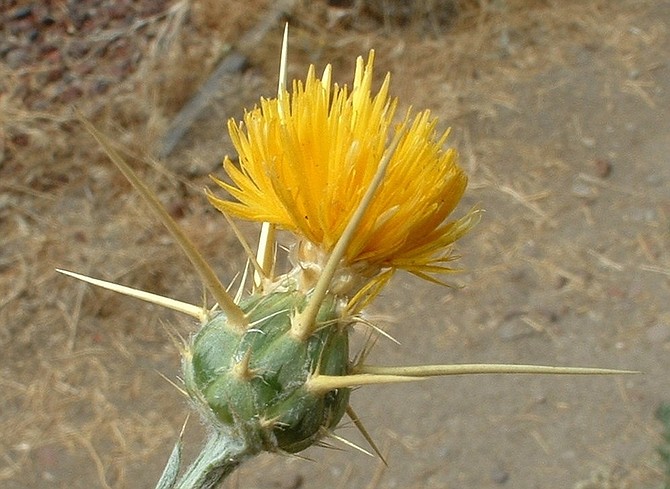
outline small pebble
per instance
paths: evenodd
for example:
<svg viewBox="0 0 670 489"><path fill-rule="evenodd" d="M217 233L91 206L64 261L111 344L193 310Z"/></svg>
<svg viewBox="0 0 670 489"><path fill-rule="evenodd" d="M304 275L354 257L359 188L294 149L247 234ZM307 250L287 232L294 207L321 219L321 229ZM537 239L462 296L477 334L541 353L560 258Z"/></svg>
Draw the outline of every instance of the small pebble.
<svg viewBox="0 0 670 489"><path fill-rule="evenodd" d="M509 479L509 473L501 467L498 467L491 472L491 479L494 483L502 485L506 483Z"/></svg>
<svg viewBox="0 0 670 489"><path fill-rule="evenodd" d="M569 282L568 278L562 275L558 274L557 274L552 277L551 284L555 289L561 289L566 286Z"/></svg>
<svg viewBox="0 0 670 489"><path fill-rule="evenodd" d="M55 24L56 23L56 19L50 14L46 14L40 19L41 24L45 27L49 27Z"/></svg>
<svg viewBox="0 0 670 489"><path fill-rule="evenodd" d="M32 6L28 5L29 6L18 7L8 14L9 20L20 20L24 19L28 17L32 14Z"/></svg>
<svg viewBox="0 0 670 489"><path fill-rule="evenodd" d="M304 479L301 474L291 473L286 473L273 481L272 487L278 489L299 489L303 487L304 483Z"/></svg>
<svg viewBox="0 0 670 489"><path fill-rule="evenodd" d="M612 164L609 160L602 158L596 158L593 163L594 167L594 171L597 177L604 179L609 177L612 171Z"/></svg>
<svg viewBox="0 0 670 489"><path fill-rule="evenodd" d="M30 143L30 137L28 134L24 133L18 133L13 136L12 135L11 141L15 146L20 147L25 147L29 145Z"/></svg>

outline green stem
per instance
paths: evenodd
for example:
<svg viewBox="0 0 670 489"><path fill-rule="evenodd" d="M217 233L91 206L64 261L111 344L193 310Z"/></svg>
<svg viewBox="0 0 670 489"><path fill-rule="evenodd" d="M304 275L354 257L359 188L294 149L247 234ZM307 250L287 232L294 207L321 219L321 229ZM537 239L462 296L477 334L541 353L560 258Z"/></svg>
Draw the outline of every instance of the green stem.
<svg viewBox="0 0 670 489"><path fill-rule="evenodd" d="M156 489L215 489L244 461L255 454L244 441L234 439L230 435L213 430L208 436L205 444L200 453L177 482L176 476L180 462L181 439L177 444Z"/></svg>

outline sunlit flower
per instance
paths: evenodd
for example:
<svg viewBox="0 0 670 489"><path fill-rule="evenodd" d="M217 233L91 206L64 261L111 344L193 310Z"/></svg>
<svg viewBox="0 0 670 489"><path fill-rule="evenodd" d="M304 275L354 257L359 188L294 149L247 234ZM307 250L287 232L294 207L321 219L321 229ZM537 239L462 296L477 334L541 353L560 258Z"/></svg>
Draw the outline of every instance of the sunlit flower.
<svg viewBox="0 0 670 489"><path fill-rule="evenodd" d="M455 149L443 149L449 131L440 135L436 133L437 120L426 110L412 117L409 111L399 124L394 124L396 101L388 98L389 79L388 74L376 95L371 94L374 52L370 52L367 63L358 57L352 90L331 83L331 67L327 66L321 79L316 78L314 67L310 67L305 82L294 82L292 93L283 92L277 99L261 99L259 107L245 113L243 124L230 120L228 127L239 156L239 167L226 157L224 167L232 183L215 179L236 201L225 200L209 194L211 203L222 211L248 220L270 222L297 235L326 254L332 250L368 188L393 133L402 132L402 137L393 155L383 181L347 249L344 260L347 266L358 266L369 277L383 270L403 269L428 279L434 274L449 271L448 263L451 259L451 244L465 233L472 224L474 212L458 220L446 221L460 200L466 187L467 178L457 161Z"/></svg>

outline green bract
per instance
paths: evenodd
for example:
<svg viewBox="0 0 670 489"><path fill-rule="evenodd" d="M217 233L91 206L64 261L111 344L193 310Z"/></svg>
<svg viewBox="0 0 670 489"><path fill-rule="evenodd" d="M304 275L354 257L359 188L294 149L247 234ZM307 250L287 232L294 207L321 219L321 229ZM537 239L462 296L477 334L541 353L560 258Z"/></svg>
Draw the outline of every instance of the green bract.
<svg viewBox="0 0 670 489"><path fill-rule="evenodd" d="M326 300L320 310L317 322L323 325L305 340L296 339L291 333L291 322L297 312L305 306L309 296L297 291L271 293L264 296L250 296L239 305L249 318L251 327L241 334L228 323L225 313L216 314L193 338L183 360L184 379L187 391L201 413L219 429L227 431L232 437L247 440L247 446L256 445L258 450L293 452L304 450L337 425L343 415L349 400L349 389L338 389L325 393L310 391L305 382L313 375L346 375L348 370L348 324L337 317L334 299Z"/></svg>

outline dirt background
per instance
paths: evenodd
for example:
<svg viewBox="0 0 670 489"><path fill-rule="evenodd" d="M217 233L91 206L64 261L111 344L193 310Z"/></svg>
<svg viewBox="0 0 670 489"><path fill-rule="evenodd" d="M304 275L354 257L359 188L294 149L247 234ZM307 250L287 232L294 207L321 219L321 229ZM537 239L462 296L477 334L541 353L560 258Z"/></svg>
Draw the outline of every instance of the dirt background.
<svg viewBox="0 0 670 489"><path fill-rule="evenodd" d="M273 96L282 22L265 16L282 6L292 27L288 76L303 78L309 63L332 63L337 81L350 82L355 57L376 48L378 74L392 71L392 92L402 107L430 108L453 133L451 144L458 147L472 182L459 212L477 204L486 210L482 222L457 246L464 272L452 277L457 288L441 288L400 274L369 311L402 345L380 341L372 358L383 364L502 362L631 368L644 375L615 377L476 376L433 380L413 385L367 388L355 391L352 404L388 457L389 467L343 446L341 450L309 449L302 458L267 455L245 465L226 488L557 488L586 489L661 488L664 472L655 450L662 439L653 411L670 397L670 3L663 1L432 1L406 8L393 1L335 2L85 0L78 2L0 2L0 414L0 486L8 488L153 488L189 410L183 397L163 377L178 378L179 354L168 333L190 334L196 325L181 316L57 275L58 266L196 303L202 300L202 288L181 253L71 113L74 104L116 142L226 281L241 269L245 257L222 218L209 207L201 191L231 148L225 129L226 119L239 116L262 95ZM225 77L202 115L168 158L156 159L169 124L231 47L247 57L247 69ZM203 431L193 419L186 429L187 459L197 451ZM352 427L345 424L338 434L364 445ZM257 228L245 224L242 228L252 240ZM266 20L266 35L256 29Z"/></svg>

